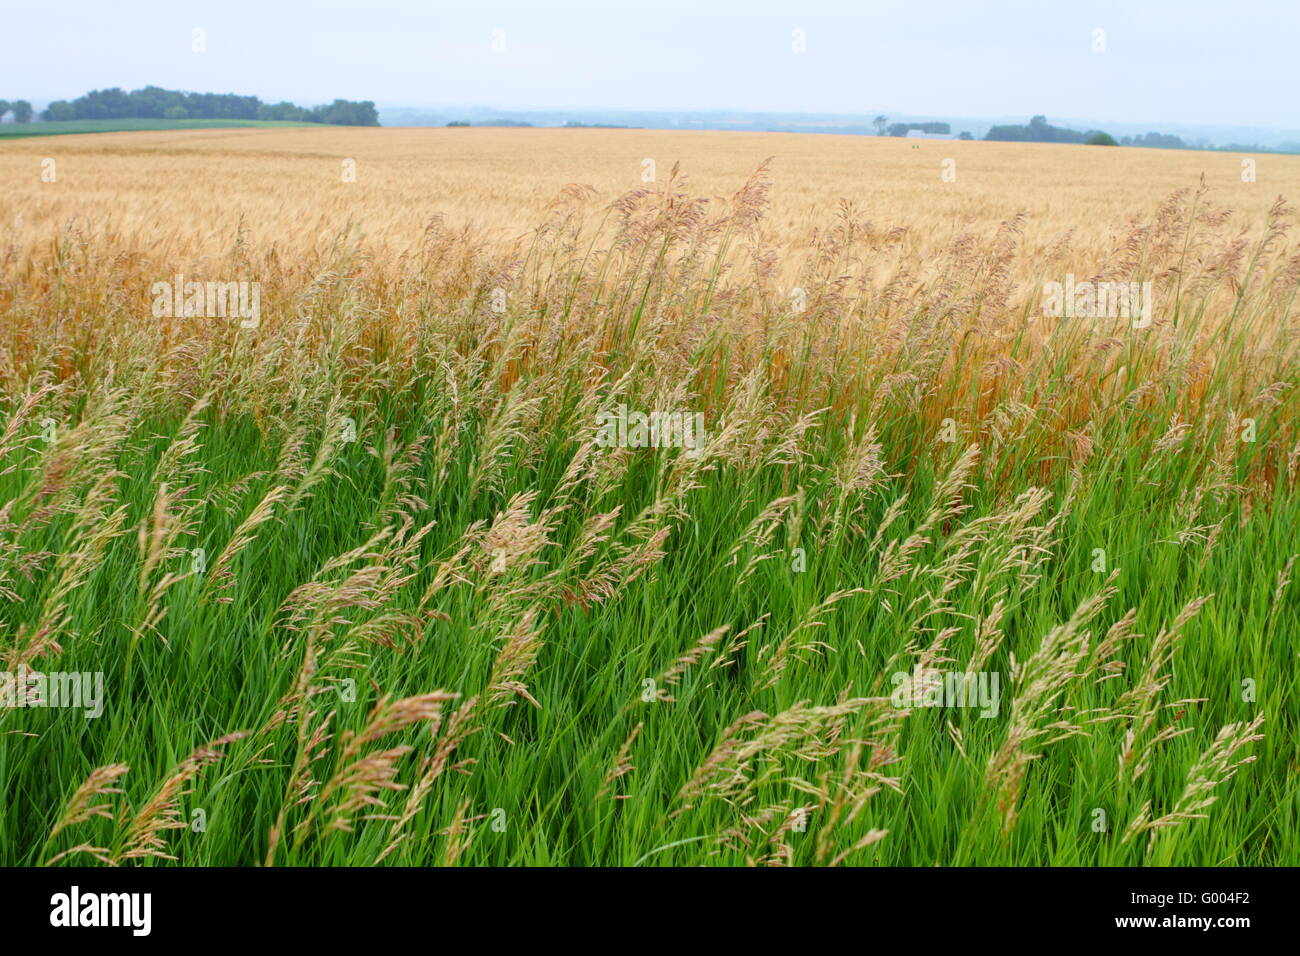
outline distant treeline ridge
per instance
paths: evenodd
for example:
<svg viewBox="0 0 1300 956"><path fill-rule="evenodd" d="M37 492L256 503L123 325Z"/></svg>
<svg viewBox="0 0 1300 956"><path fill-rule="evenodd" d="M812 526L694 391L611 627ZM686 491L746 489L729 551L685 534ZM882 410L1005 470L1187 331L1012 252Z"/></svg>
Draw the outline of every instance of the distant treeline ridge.
<svg viewBox="0 0 1300 956"><path fill-rule="evenodd" d="M287 101L274 104L263 103L258 97L233 94L193 93L148 86L141 89L126 92L119 88L96 90L70 101L63 100L52 102L40 115L42 120L51 121L140 118L183 119L233 119L306 122L355 126L379 126L378 116L374 101L350 101L336 98L332 104L313 107L301 107Z"/></svg>
<svg viewBox="0 0 1300 956"><path fill-rule="evenodd" d="M1050 125L1043 115L1032 117L1028 125L1007 125L993 126L984 138L991 141L1076 143L1085 143L1093 145L1116 145L1176 149L1187 149L1187 145L1179 136L1154 132L1133 136L1124 136L1117 141L1107 133L1097 130L1081 131Z"/></svg>

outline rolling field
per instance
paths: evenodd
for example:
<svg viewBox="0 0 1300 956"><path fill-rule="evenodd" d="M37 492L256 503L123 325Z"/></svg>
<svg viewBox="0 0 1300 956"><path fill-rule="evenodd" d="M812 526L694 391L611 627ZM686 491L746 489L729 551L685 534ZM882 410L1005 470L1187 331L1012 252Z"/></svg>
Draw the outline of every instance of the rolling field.
<svg viewBox="0 0 1300 956"><path fill-rule="evenodd" d="M690 195L720 203L733 195L766 159L771 158L769 204L759 231L782 251L779 272L792 276L817 233L833 227L843 201L879 228L904 228L898 250L924 265L966 230L984 237L1021 211L1025 278L1035 276L1042 252L1067 244L1083 272L1100 245L1124 236L1131 219L1150 216L1176 189L1195 189L1203 175L1215 202L1231 212L1230 227L1259 232L1276 197L1300 195L1300 156L1258 155L1255 183L1242 183L1242 156L1228 153L901 139L851 136L559 129L350 129L313 127L281 130L204 130L110 134L8 143L0 153L0 170L23 217L22 238L43 236L75 219L115 231L120 242L154 247L161 243L174 255L221 255L239 219L252 245L324 255L344 228L367 249L397 255L417 249L433 216L455 231L472 225L474 238L498 244L526 237L579 189L588 225L606 218L605 207L633 190L666 183L678 162ZM47 157L56 161L59 189L43 188L40 163ZM955 182L942 181L944 159L954 160ZM355 181L342 181L344 159L355 161ZM643 182L646 159L653 160L656 183Z"/></svg>
<svg viewBox="0 0 1300 956"><path fill-rule="evenodd" d="M1300 518L1300 251L1289 201L1300 197L1300 157L856 137L609 130L308 128L121 132L0 142L0 789L0 865L1272 865L1300 863L1300 599L1295 582Z"/></svg>

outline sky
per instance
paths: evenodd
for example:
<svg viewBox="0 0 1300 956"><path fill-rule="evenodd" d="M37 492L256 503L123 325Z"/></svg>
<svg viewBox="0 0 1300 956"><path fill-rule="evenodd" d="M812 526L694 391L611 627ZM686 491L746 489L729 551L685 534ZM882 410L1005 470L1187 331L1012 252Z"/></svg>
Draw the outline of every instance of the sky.
<svg viewBox="0 0 1300 956"><path fill-rule="evenodd" d="M456 0L61 0L55 5L6 1L0 59L0 97L40 102L77 96L93 88L147 86L236 93L309 105L338 98L373 100L382 107L478 105L506 109L728 110L968 117L1049 115L1129 122L1221 124L1300 128L1300 0L1092 0L891 0L768 2L764 0L537 0L502 3ZM196 52L194 31L201 29L204 49Z"/></svg>

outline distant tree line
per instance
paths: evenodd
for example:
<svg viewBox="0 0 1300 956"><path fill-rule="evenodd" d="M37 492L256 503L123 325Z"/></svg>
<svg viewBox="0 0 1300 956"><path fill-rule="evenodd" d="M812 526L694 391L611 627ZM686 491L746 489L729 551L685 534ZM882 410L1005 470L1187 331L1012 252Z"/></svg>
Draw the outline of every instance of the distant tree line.
<svg viewBox="0 0 1300 956"><path fill-rule="evenodd" d="M22 99L11 102L0 98L0 118L12 110L15 123L29 123L33 116L33 108L28 101Z"/></svg>
<svg viewBox="0 0 1300 956"><path fill-rule="evenodd" d="M1170 134L1163 134L1155 132L1150 132L1145 134L1133 137L1125 136L1120 139L1120 145L1154 148L1183 149L1188 148L1180 137Z"/></svg>
<svg viewBox="0 0 1300 956"><path fill-rule="evenodd" d="M950 135L951 131L950 124L943 122L904 123L900 122L888 125L887 135L895 137L906 137L909 131L916 130L930 134Z"/></svg>
<svg viewBox="0 0 1300 956"><path fill-rule="evenodd" d="M148 86L141 89L126 92L119 88L92 91L74 100L53 102L40 115L46 121L134 118L276 120L358 126L379 126L377 111L372 101L351 101L336 99L332 104L313 107L301 107L286 101L275 104L264 103L257 97L232 94L193 93Z"/></svg>
<svg viewBox="0 0 1300 956"><path fill-rule="evenodd" d="M917 130L930 134L951 135L951 129L950 124L942 122L899 123L889 124L887 116L877 115L872 121L878 135L898 137L906 137L911 130ZM963 140L969 140L974 139L969 131L962 131L957 138Z"/></svg>
<svg viewBox="0 0 1300 956"><path fill-rule="evenodd" d="M1277 148L1240 144L1213 146L1205 141L1189 144L1176 135L1153 132L1132 136L1125 136L1118 140L1106 132L1094 130L1084 132L1050 125L1044 115L1033 116L1028 125L1004 125L991 127L984 137L985 141L1079 143L1090 145L1125 146L1171 149L1205 149L1219 151L1300 153L1300 143L1283 143ZM888 116L876 115L872 121L878 136L906 137L911 130L919 130L927 133L950 134L950 124L938 122L889 123ZM964 131L956 138L964 140L972 139L970 132Z"/></svg>
<svg viewBox="0 0 1300 956"><path fill-rule="evenodd" d="M992 127L984 138L991 141L1081 143L1093 145L1119 145L1151 148L1180 149L1192 148L1176 135L1151 132L1134 136L1125 136L1117 141L1110 134L1096 130L1084 132L1049 125L1044 115L1033 116L1027 126L1010 125Z"/></svg>
<svg viewBox="0 0 1300 956"><path fill-rule="evenodd" d="M533 123L506 119L483 122L476 124L481 127L532 127ZM446 123L446 127L469 127L473 124L466 120L457 120Z"/></svg>
<svg viewBox="0 0 1300 956"><path fill-rule="evenodd" d="M1045 116L1037 115L1032 117L1028 125L1015 125L993 126L983 138L987 141L1074 143L1078 144L1089 143L1096 145L1115 145L1115 141L1109 135L1097 130L1092 130L1085 132L1049 125Z"/></svg>

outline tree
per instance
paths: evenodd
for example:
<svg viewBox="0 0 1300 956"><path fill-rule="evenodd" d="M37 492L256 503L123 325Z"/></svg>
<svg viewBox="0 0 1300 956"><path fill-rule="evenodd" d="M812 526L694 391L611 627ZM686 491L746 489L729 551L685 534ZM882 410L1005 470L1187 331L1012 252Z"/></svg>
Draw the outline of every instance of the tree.
<svg viewBox="0 0 1300 956"><path fill-rule="evenodd" d="M968 141L973 139L972 134L968 131L963 131L959 134L958 139Z"/></svg>
<svg viewBox="0 0 1300 956"><path fill-rule="evenodd" d="M950 124L942 122L914 122L910 123L896 123L888 126L888 136L906 137L911 130L916 130L929 134L936 134L949 135L951 131Z"/></svg>
<svg viewBox="0 0 1300 956"><path fill-rule="evenodd" d="M331 105L313 108L305 118L307 121L341 125L364 126L379 126L377 112L372 101L351 102L337 98Z"/></svg>
<svg viewBox="0 0 1300 956"><path fill-rule="evenodd" d="M8 112L10 108L10 104L5 100L0 99L0 119Z"/></svg>
<svg viewBox="0 0 1300 956"><path fill-rule="evenodd" d="M1135 137L1126 137L1125 145L1155 148L1185 149L1186 145L1182 139L1174 135L1149 132Z"/></svg>
<svg viewBox="0 0 1300 956"><path fill-rule="evenodd" d="M94 90L72 101L76 119L109 119L130 117L132 113L132 103L130 98L120 87L101 90Z"/></svg>
<svg viewBox="0 0 1300 956"><path fill-rule="evenodd" d="M179 119L287 120L354 125L379 126L378 115L373 101L335 100L331 105L305 109L288 102L273 105L263 104L258 97L233 94L195 93L148 86L128 93L118 88L92 91L70 102L60 101L52 103L42 114L43 119L56 120L112 119L137 117ZM19 103L30 112L30 105L21 100L14 106L17 117L23 115ZM19 117L18 122L25 122L31 118L28 111L25 119Z"/></svg>
<svg viewBox="0 0 1300 956"><path fill-rule="evenodd" d="M306 113L304 109L288 101L283 101L277 104L264 104L257 109L257 119L273 121L292 121L299 122L304 120Z"/></svg>
<svg viewBox="0 0 1300 956"><path fill-rule="evenodd" d="M1085 142L1088 145L1113 146L1119 145L1111 135L1101 131L1095 131L1089 135Z"/></svg>
<svg viewBox="0 0 1300 956"><path fill-rule="evenodd" d="M1071 129L1051 126L1043 115L1035 115L1028 125L992 126L984 140L993 141L1065 143L1078 144L1084 143L1088 137L1100 131L1091 130L1086 133Z"/></svg>
<svg viewBox="0 0 1300 956"><path fill-rule="evenodd" d="M156 86L149 86L133 91L128 94L132 114L136 116L155 118L165 118L170 110L176 107L184 108L183 97L179 92L165 90Z"/></svg>
<svg viewBox="0 0 1300 956"><path fill-rule="evenodd" d="M872 122L876 129L878 135L885 136L888 124L888 119L884 114L875 116Z"/></svg>
<svg viewBox="0 0 1300 956"><path fill-rule="evenodd" d="M12 103L11 107L14 113L14 117L15 123L30 123L33 116L33 109L30 103L25 100L17 100Z"/></svg>

